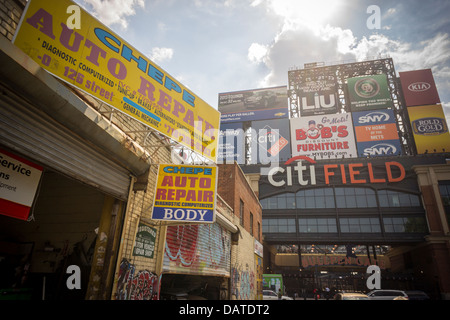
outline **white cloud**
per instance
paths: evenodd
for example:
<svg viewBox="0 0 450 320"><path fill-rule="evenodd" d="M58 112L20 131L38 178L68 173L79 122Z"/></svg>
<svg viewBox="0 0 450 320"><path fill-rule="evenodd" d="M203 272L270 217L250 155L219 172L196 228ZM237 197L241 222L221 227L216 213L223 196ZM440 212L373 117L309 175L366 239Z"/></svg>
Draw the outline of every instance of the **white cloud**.
<svg viewBox="0 0 450 320"><path fill-rule="evenodd" d="M248 58L251 62L260 63L258 62L263 62L268 52L268 48L267 46L256 43L252 43L248 50Z"/></svg>
<svg viewBox="0 0 450 320"><path fill-rule="evenodd" d="M440 33L425 41L417 43L413 43L392 39L385 35L377 33L358 39L351 30L329 25L324 22L312 24L304 23L303 17L307 14L299 9L308 9L312 16L320 7L329 3L325 1L319 1L313 6L309 7L305 6L305 2L294 0L285 1L273 0L260 0L267 5L267 10L276 14L283 20L278 32L270 45L252 43L248 50L248 58L251 62L262 64L267 68L268 72L262 81L262 85L269 86L286 83L286 74L289 69L310 62L323 62L327 64L338 63L342 61L360 61L385 57L392 57L396 66L396 71L401 71L431 68L435 76L441 83L450 84L450 69L446 66L450 59L450 36L446 33ZM396 14L396 9L389 9L386 16L392 16Z"/></svg>
<svg viewBox="0 0 450 320"><path fill-rule="evenodd" d="M149 58L155 62L160 62L172 59L174 52L175 51L171 48L164 48L157 47L153 48Z"/></svg>
<svg viewBox="0 0 450 320"><path fill-rule="evenodd" d="M128 25L127 18L136 14L136 7L141 8L145 8L145 0L83 0L85 4L88 4L93 10L92 14L106 25L109 26L116 24L120 25L123 29L127 29Z"/></svg>

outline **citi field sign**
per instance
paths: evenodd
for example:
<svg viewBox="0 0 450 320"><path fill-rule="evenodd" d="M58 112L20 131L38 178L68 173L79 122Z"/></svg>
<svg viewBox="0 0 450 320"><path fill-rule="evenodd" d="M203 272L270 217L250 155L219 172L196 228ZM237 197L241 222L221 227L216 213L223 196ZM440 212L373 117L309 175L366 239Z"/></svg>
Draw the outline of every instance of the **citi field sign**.
<svg viewBox="0 0 450 320"><path fill-rule="evenodd" d="M391 183L395 183L403 181L406 176L406 171L403 165L396 161L377 162L373 161L345 163L340 163L317 165L316 161L308 157L300 156L289 159L283 167L279 166L271 168L268 172L268 180L271 185L275 187L281 187L297 185L303 186L332 185L374 184Z"/></svg>

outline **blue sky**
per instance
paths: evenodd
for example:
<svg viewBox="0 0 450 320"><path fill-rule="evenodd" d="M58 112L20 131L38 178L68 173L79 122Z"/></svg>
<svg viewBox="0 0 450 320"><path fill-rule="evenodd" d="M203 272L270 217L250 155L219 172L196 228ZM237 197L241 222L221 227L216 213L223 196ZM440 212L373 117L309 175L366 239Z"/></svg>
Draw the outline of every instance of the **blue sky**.
<svg viewBox="0 0 450 320"><path fill-rule="evenodd" d="M367 0L302 0L75 0L79 4L200 97L212 106L217 109L218 94L224 92L287 85L289 68L302 67L304 63L320 61L330 65L342 61L360 61L381 56L393 58L396 72L432 68L439 94L450 124L450 0L433 0L425 1L415 0L383 1ZM380 9L380 29L368 29L367 22L373 12L367 13L369 5L377 5Z"/></svg>

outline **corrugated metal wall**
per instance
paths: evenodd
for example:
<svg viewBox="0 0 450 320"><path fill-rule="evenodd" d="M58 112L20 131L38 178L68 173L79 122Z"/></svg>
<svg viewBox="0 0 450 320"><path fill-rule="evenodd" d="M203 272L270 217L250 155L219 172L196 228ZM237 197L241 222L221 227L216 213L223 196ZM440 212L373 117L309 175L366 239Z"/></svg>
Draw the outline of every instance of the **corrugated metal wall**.
<svg viewBox="0 0 450 320"><path fill-rule="evenodd" d="M216 223L212 224L190 225L168 226L167 232L163 265L163 272L168 273L173 273L230 277L230 272L231 236L230 232L226 230Z"/></svg>
<svg viewBox="0 0 450 320"><path fill-rule="evenodd" d="M128 170L115 163L89 145L80 138L57 123L47 115L35 108L19 97L15 96L5 88L0 88L0 135L1 143L29 158L57 171L95 187L104 192L122 200L127 200L130 181L130 174Z"/></svg>

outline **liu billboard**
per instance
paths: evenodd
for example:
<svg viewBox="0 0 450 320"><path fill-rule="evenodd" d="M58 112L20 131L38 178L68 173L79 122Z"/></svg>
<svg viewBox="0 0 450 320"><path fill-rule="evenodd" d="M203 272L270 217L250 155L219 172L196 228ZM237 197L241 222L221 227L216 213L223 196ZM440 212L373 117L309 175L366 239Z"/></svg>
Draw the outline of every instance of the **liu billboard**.
<svg viewBox="0 0 450 320"><path fill-rule="evenodd" d="M300 84L297 93L299 101L300 111L302 117L307 116L337 113L339 101L337 91L338 93L336 79L334 75L328 75L324 76L319 76L315 79L310 80Z"/></svg>

